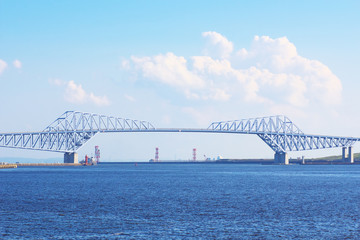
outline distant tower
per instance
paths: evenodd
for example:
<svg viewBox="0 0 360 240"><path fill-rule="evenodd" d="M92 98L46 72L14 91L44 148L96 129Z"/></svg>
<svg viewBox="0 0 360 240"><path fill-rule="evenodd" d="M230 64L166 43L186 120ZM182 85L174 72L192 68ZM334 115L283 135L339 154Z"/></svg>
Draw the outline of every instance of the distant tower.
<svg viewBox="0 0 360 240"><path fill-rule="evenodd" d="M99 163L100 157L100 151L99 146L95 146L95 159L97 163Z"/></svg>
<svg viewBox="0 0 360 240"><path fill-rule="evenodd" d="M196 161L196 148L194 148L193 151L193 161Z"/></svg>
<svg viewBox="0 0 360 240"><path fill-rule="evenodd" d="M155 162L158 162L159 160L159 149L160 148L156 147L155 156Z"/></svg>

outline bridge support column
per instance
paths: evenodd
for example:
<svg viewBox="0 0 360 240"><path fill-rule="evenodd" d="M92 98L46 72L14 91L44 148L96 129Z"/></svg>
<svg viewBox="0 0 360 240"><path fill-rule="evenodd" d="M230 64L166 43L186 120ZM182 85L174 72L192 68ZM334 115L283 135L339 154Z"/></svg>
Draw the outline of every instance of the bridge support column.
<svg viewBox="0 0 360 240"><path fill-rule="evenodd" d="M347 161L348 156L347 152L347 148L346 147L342 147L342 161L345 162Z"/></svg>
<svg viewBox="0 0 360 240"><path fill-rule="evenodd" d="M354 163L354 157L353 148L354 147L350 146L348 148L348 156L347 160L349 160L346 162L353 163Z"/></svg>
<svg viewBox="0 0 360 240"><path fill-rule="evenodd" d="M64 163L78 163L78 153L74 152L66 152L64 155Z"/></svg>
<svg viewBox="0 0 360 240"><path fill-rule="evenodd" d="M279 164L288 165L289 164L289 160L288 155L286 152L277 152L279 153L275 153L274 158L274 162L275 164Z"/></svg>

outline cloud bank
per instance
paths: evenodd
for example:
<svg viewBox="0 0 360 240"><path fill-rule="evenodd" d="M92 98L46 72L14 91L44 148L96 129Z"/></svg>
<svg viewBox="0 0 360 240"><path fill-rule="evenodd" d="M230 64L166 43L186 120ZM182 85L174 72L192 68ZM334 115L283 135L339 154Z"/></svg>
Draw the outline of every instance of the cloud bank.
<svg viewBox="0 0 360 240"><path fill-rule="evenodd" d="M73 81L65 81L58 79L52 79L54 80L50 80L50 83L57 86L64 87L65 87L64 95L64 99L68 102L78 104L90 103L94 104L98 106L106 106L110 105L110 102L107 96L97 96L93 93L91 92L89 93L84 90L81 84L77 84Z"/></svg>
<svg viewBox="0 0 360 240"><path fill-rule="evenodd" d="M206 45L202 55L188 57L178 56L171 52L150 56L133 56L122 63L126 70L135 72L143 80L152 81L180 92L188 99L203 100L244 102L262 104L274 109L280 106L303 109L314 104L330 106L336 105L341 102L342 85L340 80L334 75L328 67L319 61L306 58L298 54L295 45L285 37L274 39L268 36L255 36L249 49L242 48L235 50L234 44L224 36L216 32L205 32L201 34L206 39Z"/></svg>

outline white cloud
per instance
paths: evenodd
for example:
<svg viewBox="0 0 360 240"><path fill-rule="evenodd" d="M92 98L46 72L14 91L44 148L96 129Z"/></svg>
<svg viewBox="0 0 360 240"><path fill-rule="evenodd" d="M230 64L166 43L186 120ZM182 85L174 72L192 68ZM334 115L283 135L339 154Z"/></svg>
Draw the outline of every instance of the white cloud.
<svg viewBox="0 0 360 240"><path fill-rule="evenodd" d="M84 103L89 100L88 95L82 87L82 85L81 84L77 85L74 81L70 81L66 83L65 94L64 96L65 100L71 103L77 103L81 104Z"/></svg>
<svg viewBox="0 0 360 240"><path fill-rule="evenodd" d="M105 106L110 105L110 102L107 96L97 96L93 93L92 92L88 93L84 90L81 84L77 84L73 81L65 81L58 79L50 79L49 82L54 85L62 87L65 87L64 98L66 101L72 103L77 104L92 103L98 106Z"/></svg>
<svg viewBox="0 0 360 240"><path fill-rule="evenodd" d="M135 66L135 68L141 71L144 77L149 78L174 87L179 87L183 89L190 88L194 89L204 87L204 81L198 76L190 71L187 66L187 61L184 57L180 57L176 56L172 53L168 53L164 55L161 54L153 57L144 57L140 58L136 57L130 57Z"/></svg>
<svg viewBox="0 0 360 240"><path fill-rule="evenodd" d="M327 66L316 60L312 60L298 55L295 45L289 41L286 37L275 39L265 36L260 37L255 36L250 50L242 50L238 51L236 56L233 61L235 65L243 66L245 65L256 66L257 69L265 69L276 76L281 76L282 81L287 87L294 95L288 97L294 105L304 105L303 99L305 102L314 101L319 101L325 104L336 104L341 102L342 85L340 80L335 76ZM263 80L267 81L267 85L274 86L278 80L264 77ZM301 90L303 97L296 97L295 95L299 96Z"/></svg>
<svg viewBox="0 0 360 240"><path fill-rule="evenodd" d="M23 66L22 65L21 61L20 61L16 59L16 60L13 61L13 63L14 67L19 69Z"/></svg>
<svg viewBox="0 0 360 240"><path fill-rule="evenodd" d="M6 69L7 65L8 64L4 61L0 59L0 74L2 74L2 72Z"/></svg>
<svg viewBox="0 0 360 240"><path fill-rule="evenodd" d="M210 96L211 99L215 100L226 101L230 99L231 95L228 94L225 90L221 89L214 89L213 88L212 93Z"/></svg>
<svg viewBox="0 0 360 240"><path fill-rule="evenodd" d="M110 102L108 98L106 97L108 96L97 96L92 93L91 93L87 96L89 96L89 101L97 105L98 106L106 106L110 105Z"/></svg>
<svg viewBox="0 0 360 240"><path fill-rule="evenodd" d="M231 42L225 37L217 32L210 31L208 32L204 32L203 31L202 36L206 38L207 42L207 45L204 51L206 55L214 56L216 58L225 58L229 57L233 50L233 43Z"/></svg>
<svg viewBox="0 0 360 240"><path fill-rule="evenodd" d="M134 57L125 61L126 69L140 73L144 79L160 83L183 93L186 98L196 100L231 101L235 103L244 102L258 104L265 106L269 109L278 109L287 106L283 109L304 109L315 106L331 106L339 104L341 100L342 86L341 82L326 65L316 60L308 59L299 55L295 46L285 37L273 39L268 36L255 36L249 49L241 49L233 52L233 44L219 33L213 32L206 32L202 34L208 41L208 51L212 46L216 51L218 56L193 56L188 58L177 56L173 53L160 54L156 56Z"/></svg>

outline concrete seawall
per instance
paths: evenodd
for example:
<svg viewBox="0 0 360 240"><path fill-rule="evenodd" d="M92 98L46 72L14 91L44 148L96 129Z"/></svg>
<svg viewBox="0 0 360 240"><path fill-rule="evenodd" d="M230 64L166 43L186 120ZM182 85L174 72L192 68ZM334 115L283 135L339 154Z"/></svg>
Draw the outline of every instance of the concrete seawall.
<svg viewBox="0 0 360 240"><path fill-rule="evenodd" d="M17 166L18 167L22 167L39 166L52 166L56 167L63 166L82 166L82 164L78 163L20 163L16 164Z"/></svg>
<svg viewBox="0 0 360 240"><path fill-rule="evenodd" d="M15 164L2 164L4 165L0 165L0 169L13 168L17 168L17 165Z"/></svg>

